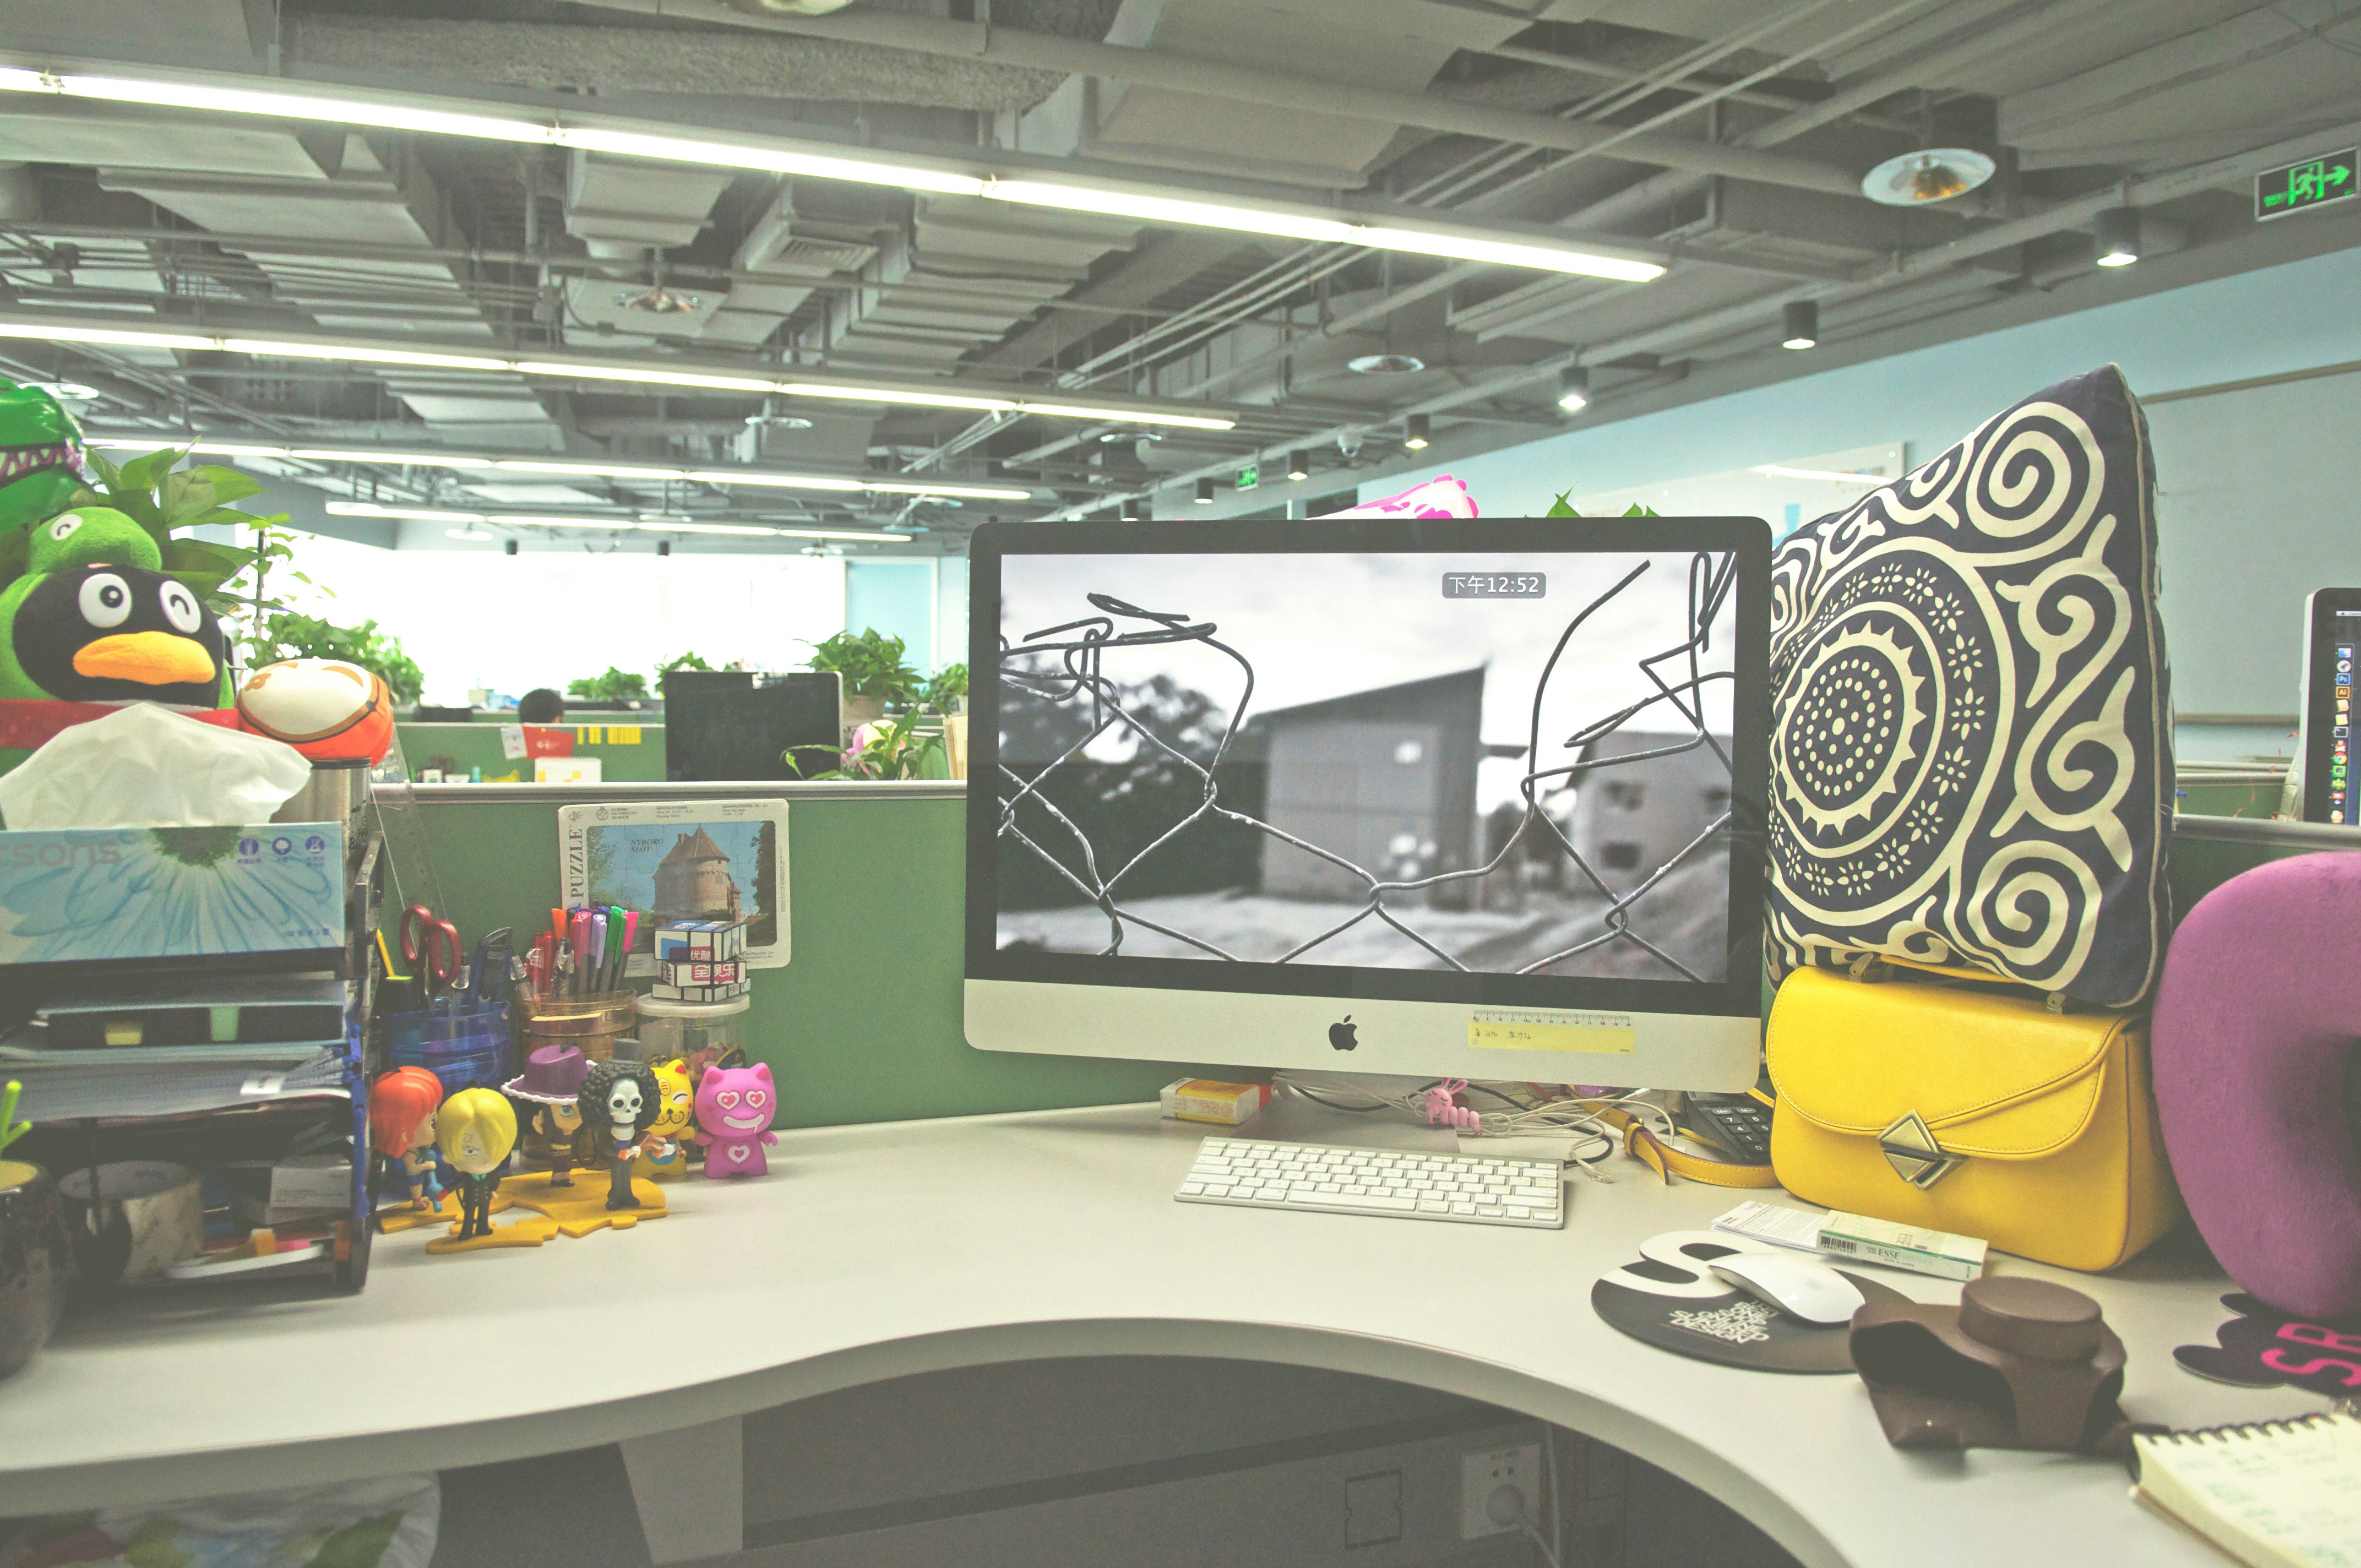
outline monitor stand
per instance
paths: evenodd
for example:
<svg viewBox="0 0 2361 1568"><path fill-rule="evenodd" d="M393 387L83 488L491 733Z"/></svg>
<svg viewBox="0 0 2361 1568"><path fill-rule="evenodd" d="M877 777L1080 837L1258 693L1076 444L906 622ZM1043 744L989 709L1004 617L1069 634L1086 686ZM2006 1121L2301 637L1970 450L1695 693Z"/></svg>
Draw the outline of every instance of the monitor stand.
<svg viewBox="0 0 2361 1568"><path fill-rule="evenodd" d="M1281 1089L1264 1109L1232 1135L1270 1141L1449 1154L1458 1153L1457 1134L1452 1129L1427 1126L1403 1112L1386 1110L1359 1113L1334 1110ZM1421 1080L1389 1080L1388 1087L1412 1087Z"/></svg>

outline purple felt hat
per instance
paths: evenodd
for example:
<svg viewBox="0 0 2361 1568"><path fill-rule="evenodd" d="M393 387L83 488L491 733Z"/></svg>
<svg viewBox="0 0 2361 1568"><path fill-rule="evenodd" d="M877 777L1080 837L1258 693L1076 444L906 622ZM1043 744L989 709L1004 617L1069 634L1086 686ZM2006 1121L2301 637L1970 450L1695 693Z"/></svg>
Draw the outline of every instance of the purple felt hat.
<svg viewBox="0 0 2361 1568"><path fill-rule="evenodd" d="M589 1066L578 1047L552 1045L535 1049L529 1057L525 1071L502 1087L505 1094L548 1104L575 1101Z"/></svg>

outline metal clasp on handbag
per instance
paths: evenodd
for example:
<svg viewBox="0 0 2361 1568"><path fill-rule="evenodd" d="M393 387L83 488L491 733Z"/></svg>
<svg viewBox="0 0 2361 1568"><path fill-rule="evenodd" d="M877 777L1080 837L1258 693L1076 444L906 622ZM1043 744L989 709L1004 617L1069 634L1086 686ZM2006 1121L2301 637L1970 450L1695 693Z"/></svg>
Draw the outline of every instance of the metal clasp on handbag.
<svg viewBox="0 0 2361 1568"><path fill-rule="evenodd" d="M1964 1163L1964 1157L1944 1150L1925 1120L1915 1110L1906 1113L1882 1131L1878 1144L1889 1164L1902 1179L1921 1190L1930 1188Z"/></svg>

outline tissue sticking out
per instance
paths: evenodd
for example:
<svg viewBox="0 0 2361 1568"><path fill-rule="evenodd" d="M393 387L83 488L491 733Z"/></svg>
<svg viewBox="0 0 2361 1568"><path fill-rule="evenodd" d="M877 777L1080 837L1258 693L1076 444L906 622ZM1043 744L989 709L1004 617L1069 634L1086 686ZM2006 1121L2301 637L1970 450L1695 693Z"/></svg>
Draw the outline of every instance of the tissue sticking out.
<svg viewBox="0 0 2361 1568"><path fill-rule="evenodd" d="M98 702L151 701L176 707L211 709L225 705L225 638L217 620L192 588L160 571L160 552L145 529L119 510L82 508L36 525L30 546L30 570L0 596L0 697Z"/></svg>

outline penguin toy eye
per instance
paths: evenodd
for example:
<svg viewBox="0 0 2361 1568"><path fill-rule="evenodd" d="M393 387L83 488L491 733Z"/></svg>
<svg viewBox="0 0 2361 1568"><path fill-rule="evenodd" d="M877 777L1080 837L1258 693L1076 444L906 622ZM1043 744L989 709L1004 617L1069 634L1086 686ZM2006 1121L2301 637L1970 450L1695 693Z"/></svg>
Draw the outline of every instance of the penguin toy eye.
<svg viewBox="0 0 2361 1568"><path fill-rule="evenodd" d="M159 595L160 605L170 624L182 633L194 635L202 623L202 612L193 593L182 584L169 580L162 586Z"/></svg>
<svg viewBox="0 0 2361 1568"><path fill-rule="evenodd" d="M128 618L131 609L131 594L125 579L111 573L96 573L83 582L79 592L79 609L85 621L94 628L106 629L120 625Z"/></svg>
<svg viewBox="0 0 2361 1568"><path fill-rule="evenodd" d="M67 513L52 521L49 526L49 532L53 541L63 541L82 526L83 520L76 513Z"/></svg>

